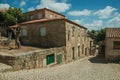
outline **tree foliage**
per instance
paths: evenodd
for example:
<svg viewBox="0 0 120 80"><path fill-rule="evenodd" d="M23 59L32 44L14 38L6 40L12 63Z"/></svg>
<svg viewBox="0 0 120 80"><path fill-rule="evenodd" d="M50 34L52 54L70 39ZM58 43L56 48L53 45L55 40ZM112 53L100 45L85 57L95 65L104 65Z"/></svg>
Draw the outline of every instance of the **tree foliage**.
<svg viewBox="0 0 120 80"><path fill-rule="evenodd" d="M3 12L3 19L5 20L2 22L8 26L13 25L17 22L15 17L10 14L9 15L6 11L4 14Z"/></svg>
<svg viewBox="0 0 120 80"><path fill-rule="evenodd" d="M97 40L98 42L104 40L105 40L105 29L101 29L100 31L99 29L97 36Z"/></svg>
<svg viewBox="0 0 120 80"><path fill-rule="evenodd" d="M7 25L8 26L14 25L14 24L22 22L25 20L25 15L23 14L21 9L20 8L12 7L13 8L9 8L6 12L2 12L0 15L1 20L0 21L1 22Z"/></svg>
<svg viewBox="0 0 120 80"><path fill-rule="evenodd" d="M97 32L94 30L92 30L88 32L90 36L94 39L96 39L97 35Z"/></svg>
<svg viewBox="0 0 120 80"><path fill-rule="evenodd" d="M89 35L96 41L94 42L98 42L104 40L105 40L105 29L100 29L102 30L93 30L89 31Z"/></svg>

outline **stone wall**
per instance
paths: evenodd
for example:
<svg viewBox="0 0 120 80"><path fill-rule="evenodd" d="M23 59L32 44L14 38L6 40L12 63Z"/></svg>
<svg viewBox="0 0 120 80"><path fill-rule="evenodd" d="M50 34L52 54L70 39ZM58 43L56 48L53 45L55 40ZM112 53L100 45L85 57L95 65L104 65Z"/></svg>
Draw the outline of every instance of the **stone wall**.
<svg viewBox="0 0 120 80"><path fill-rule="evenodd" d="M26 29L27 33L27 36L21 36L21 42L24 44L28 44L33 45L37 46L35 45L42 47L52 47L65 46L65 33L66 35L65 30L65 24L64 20L52 20L54 21L41 22L37 23L27 24L21 25L21 29L22 28ZM40 34L40 30L41 28L45 28L46 30L45 36L41 36Z"/></svg>
<svg viewBox="0 0 120 80"><path fill-rule="evenodd" d="M106 38L105 43L105 58L110 61L120 61L120 49L114 49L113 46L113 42L116 41L120 41L120 38Z"/></svg>
<svg viewBox="0 0 120 80"><path fill-rule="evenodd" d="M65 58L64 60L65 51L65 47L61 47L57 48L53 48L40 50L38 50L29 52L17 53L13 55L7 54L1 54L0 57L0 62L7 64L13 67L14 70L26 69L41 68L57 64L57 55L60 55L61 53L62 57L62 62L64 62ZM53 63L49 65L46 64L46 56L50 54L54 54L55 55L55 59L54 63Z"/></svg>
<svg viewBox="0 0 120 80"><path fill-rule="evenodd" d="M45 18L49 19L53 19L62 18L66 18L64 16L57 14L49 10L45 10Z"/></svg>
<svg viewBox="0 0 120 80"><path fill-rule="evenodd" d="M42 8L41 10L37 10L25 13L27 21L30 21L31 19L30 20L30 16L34 15L33 16L33 19L32 20L35 20L41 19L45 17L45 12ZM41 14L41 18L37 15Z"/></svg>
<svg viewBox="0 0 120 80"><path fill-rule="evenodd" d="M52 19L61 18L65 18L63 15L48 9L42 9L38 10L32 11L25 13L27 21L30 21L30 19L31 21L30 16L33 16L33 19L32 20L36 20L45 19Z"/></svg>

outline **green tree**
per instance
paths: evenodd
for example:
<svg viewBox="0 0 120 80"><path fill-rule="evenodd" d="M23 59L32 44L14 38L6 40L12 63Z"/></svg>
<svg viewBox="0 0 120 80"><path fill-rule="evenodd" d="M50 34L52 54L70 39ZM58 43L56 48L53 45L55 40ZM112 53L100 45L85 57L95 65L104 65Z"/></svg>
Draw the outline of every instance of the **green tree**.
<svg viewBox="0 0 120 80"><path fill-rule="evenodd" d="M6 27L9 26L13 25L17 23L16 19L13 15L9 14L6 12L2 14L3 16L3 23L7 25Z"/></svg>
<svg viewBox="0 0 120 80"><path fill-rule="evenodd" d="M93 38L95 43L98 43L100 41L105 40L105 29L100 29L102 30L93 30L89 31L89 35Z"/></svg>
<svg viewBox="0 0 120 80"><path fill-rule="evenodd" d="M21 9L19 8L13 7L15 8L10 8L5 12L1 13L0 15L1 21L0 19L1 23L2 23L6 25L6 27L9 26L14 25L18 23L20 23L24 21L25 21L25 15L23 14ZM13 31L15 38L15 40L16 44L15 44L17 48L21 48L21 45L19 39L20 32L20 28L19 27L17 28L11 28L12 32Z"/></svg>
<svg viewBox="0 0 120 80"><path fill-rule="evenodd" d="M20 23L24 21L25 21L25 15L23 14L21 9L20 8L12 7L14 8L9 8L6 12L2 12L0 15L1 20L0 21L1 22L7 25L8 26L15 25L16 23Z"/></svg>
<svg viewBox="0 0 120 80"><path fill-rule="evenodd" d="M97 31L96 30L92 30L87 33L91 36L92 39L93 37L94 41L95 43L96 41L97 35Z"/></svg>
<svg viewBox="0 0 120 80"><path fill-rule="evenodd" d="M7 11L7 13L12 15L13 17L17 19L17 23L23 22L25 19L25 15L23 14L21 9L19 8L13 7L15 8L9 8Z"/></svg>
<svg viewBox="0 0 120 80"><path fill-rule="evenodd" d="M98 31L97 38L97 42L104 40L105 40L105 29L102 29Z"/></svg>

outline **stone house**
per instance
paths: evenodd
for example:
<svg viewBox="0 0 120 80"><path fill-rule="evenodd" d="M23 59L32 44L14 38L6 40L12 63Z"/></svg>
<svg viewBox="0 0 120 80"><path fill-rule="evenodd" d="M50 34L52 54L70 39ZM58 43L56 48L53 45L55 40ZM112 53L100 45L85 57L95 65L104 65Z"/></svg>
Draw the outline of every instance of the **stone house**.
<svg viewBox="0 0 120 80"><path fill-rule="evenodd" d="M65 16L61 14L56 12L49 9L43 8L45 9L43 9L32 11L23 14L26 14L27 21L22 23L18 24L18 26L10 26L14 28L19 27L21 28L21 35L20 40L22 44L27 45L37 46L45 48L49 48L60 47L65 46L64 52L66 53L62 55L64 56L66 62L71 61L76 59L80 59L78 58L85 56L92 54L91 53L93 42L93 41L87 33L88 29L80 25L65 18ZM52 58L54 58L53 53L50 54L52 55L47 55ZM46 59L47 61L47 57L46 55Z"/></svg>
<svg viewBox="0 0 120 80"><path fill-rule="evenodd" d="M120 28L106 28L106 32L105 45L105 55L106 59L111 60L120 60Z"/></svg>
<svg viewBox="0 0 120 80"><path fill-rule="evenodd" d="M100 53L105 56L105 59L108 60L112 61L116 61L120 60L120 28L106 28L106 36L104 41L100 42L100 49L99 53Z"/></svg>

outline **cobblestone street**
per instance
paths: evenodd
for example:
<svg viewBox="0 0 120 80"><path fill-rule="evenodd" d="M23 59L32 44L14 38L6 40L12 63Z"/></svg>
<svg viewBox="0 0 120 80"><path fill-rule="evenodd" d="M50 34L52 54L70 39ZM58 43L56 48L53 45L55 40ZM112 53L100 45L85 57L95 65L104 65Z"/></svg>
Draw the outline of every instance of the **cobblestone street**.
<svg viewBox="0 0 120 80"><path fill-rule="evenodd" d="M112 63L108 63L104 62L101 58L97 57L88 57L90 58L85 58L81 60L81 59L76 61L65 64L60 65L48 68L39 69L23 70L19 71L11 72L0 73L0 80L120 80L120 65L118 64Z"/></svg>

